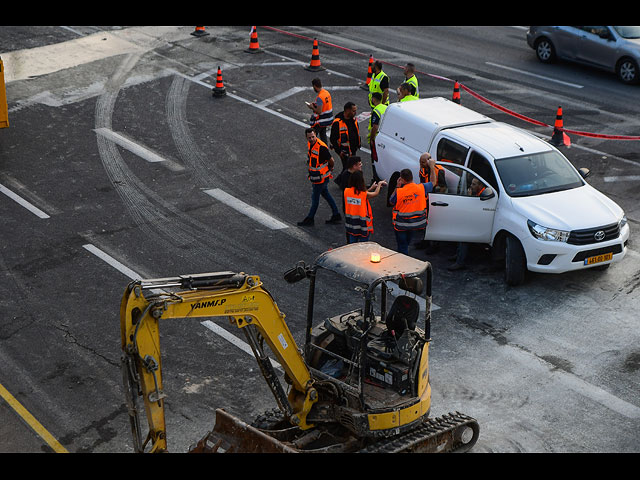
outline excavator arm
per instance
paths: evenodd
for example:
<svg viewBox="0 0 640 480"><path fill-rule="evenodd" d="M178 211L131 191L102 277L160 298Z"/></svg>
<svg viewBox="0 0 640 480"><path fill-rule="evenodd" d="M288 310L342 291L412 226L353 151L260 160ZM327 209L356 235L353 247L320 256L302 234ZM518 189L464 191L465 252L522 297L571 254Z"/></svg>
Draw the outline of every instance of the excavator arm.
<svg viewBox="0 0 640 480"><path fill-rule="evenodd" d="M129 284L122 298L120 314L121 322L122 370L136 451L143 452L150 441L150 452L167 451L164 409L164 400L159 325L161 319L216 317L228 317L229 321L244 331L263 374L273 393L280 408L293 424L304 430L314 426L306 423L307 415L317 398L311 374L284 320L285 315L279 310L276 303L257 276L230 272L220 272L147 280L137 280ZM289 394L285 393L261 345L265 341L286 373L286 381L292 385ZM143 398L149 430L146 439L142 439L139 413L136 402L138 395ZM174 293L167 289L178 289Z"/></svg>

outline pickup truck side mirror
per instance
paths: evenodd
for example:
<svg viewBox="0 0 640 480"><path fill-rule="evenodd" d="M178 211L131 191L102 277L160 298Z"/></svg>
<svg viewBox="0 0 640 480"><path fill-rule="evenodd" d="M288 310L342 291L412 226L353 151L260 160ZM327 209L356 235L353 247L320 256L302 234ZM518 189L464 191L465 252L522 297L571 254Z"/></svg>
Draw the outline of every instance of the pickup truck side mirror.
<svg viewBox="0 0 640 480"><path fill-rule="evenodd" d="M581 176L585 179L589 177L591 173L589 168L583 167L578 170Z"/></svg>
<svg viewBox="0 0 640 480"><path fill-rule="evenodd" d="M485 201L495 197L495 193L493 189L490 187L486 187L481 193L479 197L481 201Z"/></svg>

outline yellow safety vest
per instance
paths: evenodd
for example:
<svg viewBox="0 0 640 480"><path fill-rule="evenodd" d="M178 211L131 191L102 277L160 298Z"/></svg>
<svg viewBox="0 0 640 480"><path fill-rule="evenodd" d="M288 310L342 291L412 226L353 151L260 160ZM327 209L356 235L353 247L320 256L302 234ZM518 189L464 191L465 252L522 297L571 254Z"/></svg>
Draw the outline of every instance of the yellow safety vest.
<svg viewBox="0 0 640 480"><path fill-rule="evenodd" d="M373 106L371 101L372 93L377 92L383 94L383 91L381 87L381 82L384 77L388 77L385 72L381 70L377 75L373 75L369 84L369 94L368 96L369 104L371 107ZM386 105L389 105L389 98L387 98L386 102L382 102Z"/></svg>

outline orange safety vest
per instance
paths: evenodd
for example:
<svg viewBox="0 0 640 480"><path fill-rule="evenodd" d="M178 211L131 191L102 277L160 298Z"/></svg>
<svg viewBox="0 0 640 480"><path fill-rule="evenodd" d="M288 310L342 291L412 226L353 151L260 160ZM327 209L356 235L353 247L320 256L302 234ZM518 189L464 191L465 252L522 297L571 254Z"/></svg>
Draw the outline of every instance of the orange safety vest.
<svg viewBox="0 0 640 480"><path fill-rule="evenodd" d="M366 191L357 193L356 194L355 187L349 187L344 190L345 216L345 225L347 233L356 236L367 236L373 233L372 211L368 200Z"/></svg>
<svg viewBox="0 0 640 480"><path fill-rule="evenodd" d="M424 188L422 184L410 183L396 189L396 202L392 213L394 229L399 231L412 230L418 230L426 228L427 222L427 212L426 214L427 204Z"/></svg>
<svg viewBox="0 0 640 480"><path fill-rule="evenodd" d="M320 163L320 157L319 159L320 149L323 145L326 149L327 147L325 143L318 139L317 139L314 145L308 144L309 151L308 154L309 156L308 177L311 182L316 184L323 183L328 178L332 178L332 174L328 162Z"/></svg>
<svg viewBox="0 0 640 480"><path fill-rule="evenodd" d="M420 181L421 183L425 183L431 181L434 187L435 188L438 184L438 174L440 170L444 170L444 168L443 167L439 165L435 165L436 174L436 178L432 180L429 178L430 170L424 168L420 168L419 175Z"/></svg>
<svg viewBox="0 0 640 480"><path fill-rule="evenodd" d="M338 145L340 150L345 151L351 156L357 150L358 146L357 144L353 150L351 147L349 141L349 134L347 125L345 121L341 118L336 116L331 124L338 122L339 128ZM360 135L358 121L354 118L354 122L358 136Z"/></svg>
<svg viewBox="0 0 640 480"><path fill-rule="evenodd" d="M321 89L317 96L321 98L322 102L322 110L319 115L314 113L311 118L310 125L312 127L317 126L326 127L331 125L333 120L332 100L329 92L325 89Z"/></svg>

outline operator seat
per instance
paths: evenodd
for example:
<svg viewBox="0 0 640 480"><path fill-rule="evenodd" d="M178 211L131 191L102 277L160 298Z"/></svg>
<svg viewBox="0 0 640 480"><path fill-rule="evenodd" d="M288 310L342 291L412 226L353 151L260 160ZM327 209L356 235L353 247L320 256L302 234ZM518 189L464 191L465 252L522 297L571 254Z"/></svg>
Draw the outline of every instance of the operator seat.
<svg viewBox="0 0 640 480"><path fill-rule="evenodd" d="M398 358L399 354L398 349L398 340L405 330L415 330L420 310L419 305L415 298L404 295L399 295L394 301L386 317L385 324L387 328L380 336L371 340L367 344L367 348L369 352L374 354L379 357L389 360Z"/></svg>

